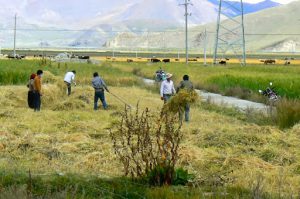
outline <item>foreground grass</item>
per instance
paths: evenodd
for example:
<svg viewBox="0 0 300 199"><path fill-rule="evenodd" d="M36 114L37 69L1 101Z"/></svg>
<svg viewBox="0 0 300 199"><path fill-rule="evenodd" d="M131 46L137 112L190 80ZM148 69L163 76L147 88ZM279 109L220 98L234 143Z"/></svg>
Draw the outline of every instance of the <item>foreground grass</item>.
<svg viewBox="0 0 300 199"><path fill-rule="evenodd" d="M190 198L249 198L253 197L268 198L281 198L262 192L255 193L251 190L247 190L239 187L225 188L216 187L212 190L208 187L150 187L146 184L142 184L141 182L133 181L127 178L108 178L96 176L65 175L45 175L41 176L30 173L18 173L0 173L1 180L0 183L6 187L9 187L0 192L0 198L35 198L39 197L46 198L150 198L148 199L157 198L173 199Z"/></svg>
<svg viewBox="0 0 300 199"><path fill-rule="evenodd" d="M124 107L119 101L109 94L106 95L109 106L108 110L93 111L93 89L89 86L92 73L96 71L102 73L112 92L123 98L129 103L134 105L138 103L141 108L149 107L151 111L159 112L162 104L157 90L140 88L138 78L133 75L131 65L116 64L91 65L60 65L44 66L45 73L44 77L42 111L37 114L27 108L26 96L27 92L25 85L29 74L39 68L39 62L17 62L6 68L3 66L0 70L13 75L15 71L24 72L24 79L18 83L9 81L2 84L15 84L0 87L0 195L18 193L22 195L26 193L42 196L46 195L50 198L59 197L66 198L71 197L93 198L97 197L118 198L126 197L137 198L141 196L148 198L200 198L221 198L225 196L229 198L248 198L252 197L269 198L294 198L299 197L300 178L300 143L299 139L300 131L300 125L296 124L293 128L283 131L273 125L272 121L268 121L254 113L243 114L231 109L227 109L199 103L192 107L191 116L191 122L183 126L184 137L180 150L180 158L177 165L186 169L196 177L187 187L153 188L138 184L134 185L126 179L122 178L122 167L113 152L108 130ZM67 98L62 80L64 72L71 69L77 70L79 86L75 87L71 96ZM145 65L145 71L153 72L157 65ZM191 70L196 71L196 66L191 66ZM30 169L32 177L27 173ZM187 72L182 69L182 73Z"/></svg>
<svg viewBox="0 0 300 199"><path fill-rule="evenodd" d="M186 169L195 176L195 180L189 184L196 189L186 187L178 188L140 188L127 183L123 184L117 181L123 174L122 167L113 152L108 130L110 126L117 118L119 112L123 110L123 105L116 99L107 94L107 100L109 104L109 110L93 111L93 91L90 86L76 86L70 98L60 91L58 85L51 83L44 86L44 93L41 113L36 113L26 108L26 95L27 89L23 86L2 86L0 97L1 106L0 117L0 168L1 174L0 181L1 193L9 194L14 187L22 193L28 189L28 171L31 171L33 177L32 193L37 195L52 194L74 194L79 197L93 198L105 193L104 189L110 192L109 198L130 197L125 194L133 194L132 198L140 198L134 196L135 192L149 198L182 198L203 196L203 198L212 197L216 194L221 198L226 194L230 198L248 198L256 194L269 198L289 196L295 196L299 193L300 181L300 143L299 138L300 126L296 125L292 129L283 131L275 127L260 125L245 119L243 115L237 117L237 113L215 109L199 104L192 107L191 122L183 126L184 137L180 150L180 158L178 164ZM111 87L111 91L125 99L129 103L135 105L139 100L140 108L149 107L153 112L159 111L162 104L158 94L136 87ZM128 186L127 193L124 187Z"/></svg>

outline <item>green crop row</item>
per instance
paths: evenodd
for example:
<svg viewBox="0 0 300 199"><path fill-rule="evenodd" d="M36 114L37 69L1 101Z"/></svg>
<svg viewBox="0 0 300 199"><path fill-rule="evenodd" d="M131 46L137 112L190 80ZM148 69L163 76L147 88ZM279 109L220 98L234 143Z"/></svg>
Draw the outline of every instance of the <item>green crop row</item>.
<svg viewBox="0 0 300 199"><path fill-rule="evenodd" d="M84 84L90 84L93 77L93 72L98 72L100 76L104 78L107 84L114 86L126 86L137 85L139 82L139 78L135 77L132 73L123 71L117 68L113 68L109 63L98 64L98 65L83 63L85 64L77 63L57 63L48 61L34 60L36 61L26 60L0 60L0 85L17 85L26 84L29 79L30 75L40 69L44 71L48 71L55 75L60 77L63 79L64 74L68 71L76 70L76 79L77 83Z"/></svg>
<svg viewBox="0 0 300 199"><path fill-rule="evenodd" d="M242 89L245 89L254 94L257 94L259 89L264 89L272 82L279 94L288 98L296 99L300 97L300 81L299 77L300 71L300 65L284 66L285 65L268 66L255 64L242 67L238 64L234 64L227 66L204 66L201 64L190 63L188 66L183 63L171 63L167 64L161 63L156 64L134 63L129 64L125 63L116 63L112 66L128 72L130 70L136 72L138 69L139 74L147 78L153 78L155 74L155 71L161 68L168 72L174 74L173 78L178 84L184 74L188 74L191 80L197 88L220 93L225 94L228 89L238 87Z"/></svg>

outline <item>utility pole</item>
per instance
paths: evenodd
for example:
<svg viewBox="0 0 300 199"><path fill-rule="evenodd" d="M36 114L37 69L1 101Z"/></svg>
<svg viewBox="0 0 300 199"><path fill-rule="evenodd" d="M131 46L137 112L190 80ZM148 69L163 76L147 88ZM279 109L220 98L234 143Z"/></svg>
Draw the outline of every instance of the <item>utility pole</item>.
<svg viewBox="0 0 300 199"><path fill-rule="evenodd" d="M204 63L205 67L207 64L206 60L207 58L206 49L207 51L206 47L207 48L206 44L207 46L207 31L205 27L204 36Z"/></svg>
<svg viewBox="0 0 300 199"><path fill-rule="evenodd" d="M14 45L13 56L16 57L16 32L17 18L17 14L15 14L15 18L14 29Z"/></svg>
<svg viewBox="0 0 300 199"><path fill-rule="evenodd" d="M188 16L191 16L191 13L188 13L188 7L189 5L193 5L194 4L190 3L190 0L185 0L185 3L183 4L179 4L185 6L185 39L186 55L186 64L188 64L188 57L189 59L188 50Z"/></svg>
<svg viewBox="0 0 300 199"><path fill-rule="evenodd" d="M2 44L3 40L1 38L0 40L0 56L2 56L1 49L2 51Z"/></svg>

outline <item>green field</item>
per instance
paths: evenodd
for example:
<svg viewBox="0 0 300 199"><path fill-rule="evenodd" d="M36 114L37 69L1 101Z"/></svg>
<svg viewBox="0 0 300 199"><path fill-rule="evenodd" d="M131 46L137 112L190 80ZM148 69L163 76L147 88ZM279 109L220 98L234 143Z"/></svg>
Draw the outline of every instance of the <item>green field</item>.
<svg viewBox="0 0 300 199"><path fill-rule="evenodd" d="M124 110L124 105L114 97L106 93L107 102L109 106L108 110L93 111L93 89L90 85L93 72L97 71L103 77L111 91L124 99L133 106L138 103L141 109L148 107L151 112L158 114L162 104L156 87L145 86L137 75L152 78L154 73L160 66L173 74L177 85L183 74L189 74L192 80L198 88L213 88L219 92L225 92L228 88L237 86L251 91L251 97L260 87L265 88L269 81L273 82L282 96L299 100L299 66L251 66L244 68L235 65L224 67L206 67L194 64L188 66L184 64L104 63L100 65L64 63L19 60L0 60L0 198L21 198L25 196L29 198L197 198L298 198L300 183L300 123L294 124L289 128L282 129L278 127L272 118L250 111L243 113L231 108L225 108L198 101L191 109L191 122L182 126L183 136L179 151L177 166L185 169L195 177L185 186L173 186L153 187L142 181L134 181L123 176L123 168L113 151L108 129L119 119L119 113ZM26 85L29 75L40 68L44 70L42 106L41 112L35 113L27 107L27 89ZM77 70L76 78L78 86L73 88L71 96L66 96L63 78L65 71Z"/></svg>
<svg viewBox="0 0 300 199"><path fill-rule="evenodd" d="M298 99L300 96L300 80L299 76L300 72L300 65L283 66L283 65L270 66L262 65L247 65L247 67L242 67L237 64L232 64L228 66L204 66L200 64L195 64L191 63L187 66L182 63L176 63L162 64L164 63L154 64L145 63L119 64L115 63L114 66L123 71L129 72L134 71L139 75L144 77L153 79L155 71L161 68L168 72L173 74L176 82L179 82L184 74L188 74L197 88L230 95L230 91L234 88L240 88L245 90L245 93L251 93L243 98L250 98L257 95L259 89L265 89L269 84L272 81L279 95L283 97ZM245 94L243 93L235 93L238 94Z"/></svg>
<svg viewBox="0 0 300 199"><path fill-rule="evenodd" d="M298 99L300 95L300 78L299 80L300 69L299 65L284 66L278 65L274 66L258 65L250 65L243 67L237 64L232 64L226 67L220 66L203 66L197 63L191 63L187 66L182 63L157 64L145 63L102 63L106 67L99 68L98 66L85 64L68 64L63 63L59 64L48 61L42 68L49 71L55 75L62 75L69 70L77 70L78 77L78 81L83 84L88 84L93 72L98 70L100 74L104 75L111 85L125 86L137 84L135 75L153 79L155 71L161 68L173 74L175 82L178 83L184 74L188 74L197 88L229 95L234 95L234 93L230 94L230 91L235 88L243 88L245 93L235 93L242 94L249 93L249 95L236 97L250 98L257 95L259 89L265 89L269 82L273 82L277 92L280 96L294 99ZM12 85L24 84L28 78L28 74L35 72L43 64L39 61L0 60L1 67L0 70L0 85ZM120 77L116 83L112 77L117 73Z"/></svg>

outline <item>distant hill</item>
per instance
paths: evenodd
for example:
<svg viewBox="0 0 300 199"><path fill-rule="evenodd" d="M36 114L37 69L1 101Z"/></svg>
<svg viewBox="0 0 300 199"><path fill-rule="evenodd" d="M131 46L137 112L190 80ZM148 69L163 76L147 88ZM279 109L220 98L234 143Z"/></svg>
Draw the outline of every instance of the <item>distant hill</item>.
<svg viewBox="0 0 300 199"><path fill-rule="evenodd" d="M184 35L183 30L178 28L184 27L184 8L179 6L180 0L143 0L139 1L132 1L131 3L117 6L112 10L97 16L88 20L78 21L75 29L62 28L53 24L41 24L37 25L27 21L18 21L17 46L25 48L34 48L41 47L46 43L48 47L58 47L99 48L103 47L124 48L140 47L155 48L183 48L184 42ZM191 28L190 39L191 37L190 46L198 49L201 45L201 34L205 23L210 33L208 44L211 46L214 39L215 24L212 23L217 19L218 4L218 0L205 0L199 1L193 0L193 6L188 7L192 14L189 18L189 23ZM264 33L272 28L274 30L281 25L272 26L267 29L251 28L254 26L260 26L262 25L250 20L261 21L260 23L269 23L273 24L277 21L267 20L260 20L259 18L276 15L281 12L281 7L287 7L274 2L270 0L266 0L260 3L252 4L244 3L245 13L254 13L253 18L251 14L246 15L245 24L247 34L259 31ZM7 47L13 47L13 20L11 19L9 24L3 22L7 20L0 20L0 26L3 30L0 33L0 38L5 38L0 45ZM260 37L252 36L247 39L249 45L249 49L272 49L273 44L285 46L278 38L282 39L282 37L276 37L268 38L268 42L261 42L255 45L256 38ZM268 12L269 8L275 6L275 13ZM284 19L292 14L286 11ZM233 15L235 13L233 8L228 8ZM292 39L287 42L291 43Z"/></svg>
<svg viewBox="0 0 300 199"><path fill-rule="evenodd" d="M300 19L298 11L300 8L300 0L289 4L263 10L258 12L245 15L244 19L245 25L245 29L246 47L247 51L251 51L255 52L260 51L266 51L270 52L274 51L285 52L291 52L297 50L300 45ZM146 35L137 36L134 39L130 37L132 47L137 46L142 46L146 43L148 43L149 48L154 47L165 49L174 49L179 48L184 49L184 29L178 29L177 31L162 33L157 33L145 36ZM203 47L203 36L204 28L206 27L209 34L207 40L208 51L212 54L215 37L216 24L212 23L204 26L203 25L191 28L190 27L189 39L190 37L189 44L190 48L195 51L202 51ZM111 48L114 44L117 47L125 43L129 46L130 42L126 43L126 39L120 35L107 43Z"/></svg>
<svg viewBox="0 0 300 199"><path fill-rule="evenodd" d="M140 35L139 32L156 31L174 30L184 26L184 7L178 5L181 1L178 0L176 4L173 0L142 0L142 1L129 4L117 8L113 11L103 16L100 16L84 23L93 27L77 39L74 40L74 43L81 44L78 40L83 40L89 41L88 43L98 44L100 42L92 42L93 38L83 36L91 34L88 32L94 32L94 28L99 26L99 24L109 24L115 30L111 35L111 37L115 37L123 41L118 41L112 42L110 38L104 45L107 47L113 45L110 43L114 43L117 47L127 46L124 43L123 34L127 38L127 33L120 33L124 30L127 30L138 36L146 37L144 35ZM201 25L216 21L218 10L218 0L205 0L201 1L190 1L194 4L188 8L191 14L189 17L189 22L190 26L194 26ZM282 5L269 0L266 0L262 2L254 4L244 3L244 8L246 13L255 12L271 7ZM139 46L145 46L144 40L140 38L135 41L142 42L135 45ZM232 15L237 15L233 7L228 7L228 9ZM151 44L153 45L156 43L153 38ZM160 37L159 34L155 33L155 37ZM108 38L105 34L104 38Z"/></svg>

